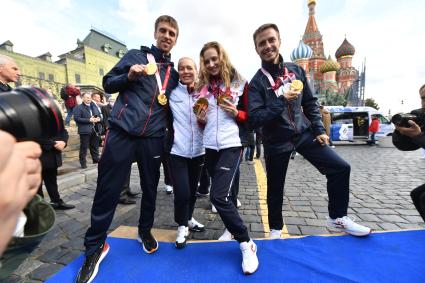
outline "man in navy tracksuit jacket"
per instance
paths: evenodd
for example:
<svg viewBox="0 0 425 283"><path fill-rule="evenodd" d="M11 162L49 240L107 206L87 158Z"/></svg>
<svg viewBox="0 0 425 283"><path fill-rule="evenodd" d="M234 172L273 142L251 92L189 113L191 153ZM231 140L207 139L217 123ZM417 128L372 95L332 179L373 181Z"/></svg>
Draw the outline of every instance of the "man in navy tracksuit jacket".
<svg viewBox="0 0 425 283"><path fill-rule="evenodd" d="M169 16L160 16L155 23L155 34L156 45L150 48L142 46L140 50L130 50L103 79L103 85L106 92L111 93L120 92L109 117L110 128L106 138L105 145L99 164L99 169L97 187L93 203L91 218L91 226L85 235L86 258L77 278L77 282L89 282L96 276L99 264L109 250L109 246L105 241L120 195L121 190L133 161L137 161L139 167L142 193L141 210L138 228L139 239L145 252L152 253L157 250L158 244L150 231L153 225L157 188L159 182L161 158L164 151L164 139L166 124L166 106L163 99L158 99L159 94L166 90L166 96L177 85L178 76L170 59L170 51L176 42L178 34L178 26L176 20ZM149 75L148 63L155 64L158 68L159 73Z"/></svg>
<svg viewBox="0 0 425 283"><path fill-rule="evenodd" d="M370 234L370 229L355 223L347 215L349 196L350 165L338 156L328 145L329 140L322 123L317 98L313 96L303 69L293 63L284 63L279 51L281 41L278 28L273 24L265 24L258 28L254 35L254 41L257 52L262 60L262 68L258 71L250 82L248 95L249 105L248 118L252 128L262 127L267 176L267 193L268 215L271 238L279 238L283 227L282 208L285 177L291 152L296 151L300 153L328 179L327 187L329 198L329 225L339 228L348 233L358 236ZM291 83L296 80L301 81L304 87L298 90L294 90L290 88Z"/></svg>

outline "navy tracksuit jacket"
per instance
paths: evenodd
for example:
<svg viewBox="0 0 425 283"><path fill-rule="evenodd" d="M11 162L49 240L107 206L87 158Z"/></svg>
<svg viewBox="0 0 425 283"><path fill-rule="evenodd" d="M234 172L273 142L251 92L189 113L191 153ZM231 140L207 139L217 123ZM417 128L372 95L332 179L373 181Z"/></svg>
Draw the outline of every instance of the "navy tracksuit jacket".
<svg viewBox="0 0 425 283"><path fill-rule="evenodd" d="M163 83L167 66L171 66L171 73L168 84L166 95L178 84L178 74L174 69L170 57L165 55L155 45L150 48L142 46L140 50L130 50L103 79L103 86L106 92L111 93L120 92L109 117L110 127L106 137L105 145L99 165L98 181L91 216L91 225L86 234L85 239L86 255L90 255L105 241L119 198L121 190L131 166L132 162L137 161L140 172L142 195L139 225L139 232L149 231L153 225L157 187L159 181L161 160L164 150L164 139L166 124L166 116L167 106L160 105L156 99L159 91L155 75L147 76L141 76L135 81L128 81L128 74L130 67L136 64L148 64L147 53L154 55Z"/></svg>
<svg viewBox="0 0 425 283"><path fill-rule="evenodd" d="M327 186L329 198L329 217L336 218L347 215L349 196L350 165L341 158L328 146L322 146L315 141L316 136L325 133L317 101L310 88L303 69L295 64L291 63L284 63L281 56L278 64L273 64L262 62L262 66L271 76L275 80L284 74L285 66L289 73L294 73L295 79L303 81L304 88L298 98L293 101L288 101L282 96L277 97L266 75L260 69L250 82L248 96L249 104L248 119L252 128L262 127L264 151L265 155L267 176L267 197L269 225L271 229L281 230L283 226L282 209L285 178L291 152L295 150L301 154L321 172L328 178Z"/></svg>

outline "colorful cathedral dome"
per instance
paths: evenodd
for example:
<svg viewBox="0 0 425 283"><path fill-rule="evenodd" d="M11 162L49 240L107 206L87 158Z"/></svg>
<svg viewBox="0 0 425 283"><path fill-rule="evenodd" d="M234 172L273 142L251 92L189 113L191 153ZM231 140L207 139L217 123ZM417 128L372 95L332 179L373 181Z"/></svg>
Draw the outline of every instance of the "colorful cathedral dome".
<svg viewBox="0 0 425 283"><path fill-rule="evenodd" d="M346 38L345 38L343 42L336 52L335 55L336 58L340 58L344 56L353 56L355 53L355 49L353 45L348 42Z"/></svg>
<svg viewBox="0 0 425 283"><path fill-rule="evenodd" d="M320 72L323 73L329 72L332 71L336 71L340 69L340 64L337 62L331 59L331 56L329 55L327 60L324 62L320 68Z"/></svg>
<svg viewBox="0 0 425 283"><path fill-rule="evenodd" d="M308 59L312 56L313 52L310 46L306 45L301 39L298 46L298 47L295 48L291 53L290 57L293 62L299 59Z"/></svg>

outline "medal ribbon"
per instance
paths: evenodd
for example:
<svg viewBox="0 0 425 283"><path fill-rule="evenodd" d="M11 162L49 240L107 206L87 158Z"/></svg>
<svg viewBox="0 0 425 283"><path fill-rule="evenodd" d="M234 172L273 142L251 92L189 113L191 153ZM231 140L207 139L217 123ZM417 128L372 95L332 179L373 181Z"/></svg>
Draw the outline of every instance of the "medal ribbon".
<svg viewBox="0 0 425 283"><path fill-rule="evenodd" d="M158 68L155 74L157 82L158 88L160 90L160 94L165 94L166 88L168 84L170 76L171 68L170 64L169 66L168 64L166 71L165 77L164 79L164 83L162 83L160 76L160 68ZM156 62L154 57L152 54L148 53L147 56L148 62L156 64Z"/></svg>
<svg viewBox="0 0 425 283"><path fill-rule="evenodd" d="M295 79L296 79L295 74L291 72L288 72L288 70L285 66L283 76L278 76L276 80L277 81L274 81L271 75L268 71L263 68L261 68L261 70L263 73L268 79L271 85L271 88L275 91L276 95L279 88L283 85L288 82L290 82Z"/></svg>

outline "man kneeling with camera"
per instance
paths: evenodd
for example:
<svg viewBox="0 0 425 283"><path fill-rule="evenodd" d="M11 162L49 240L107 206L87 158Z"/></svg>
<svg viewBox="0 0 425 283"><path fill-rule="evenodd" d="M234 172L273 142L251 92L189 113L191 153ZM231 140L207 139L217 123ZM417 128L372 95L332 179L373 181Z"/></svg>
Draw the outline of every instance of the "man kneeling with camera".
<svg viewBox="0 0 425 283"><path fill-rule="evenodd" d="M400 150L407 151L420 149L420 147L425 148L425 135L424 131L425 127L425 83L419 90L422 105L421 109L414 110L409 114L397 114L392 118L392 122L396 125L396 129L393 135L393 144ZM414 204L424 221L425 221L425 183L412 191L411 196Z"/></svg>

